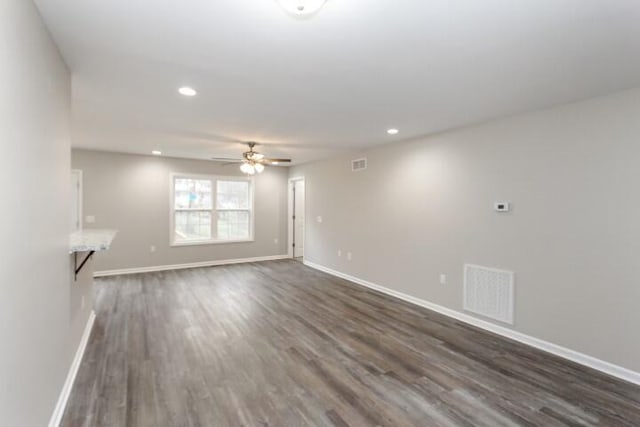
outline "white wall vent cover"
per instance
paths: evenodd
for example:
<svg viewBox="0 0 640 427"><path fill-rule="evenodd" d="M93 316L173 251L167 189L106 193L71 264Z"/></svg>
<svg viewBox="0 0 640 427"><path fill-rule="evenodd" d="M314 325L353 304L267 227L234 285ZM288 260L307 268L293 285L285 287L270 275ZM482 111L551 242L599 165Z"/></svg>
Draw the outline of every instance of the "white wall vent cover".
<svg viewBox="0 0 640 427"><path fill-rule="evenodd" d="M463 308L468 311L479 314L486 317L510 324L514 324L514 273L509 271L500 270L476 265L464 264L464 285Z"/></svg>
<svg viewBox="0 0 640 427"><path fill-rule="evenodd" d="M367 159L365 158L359 158L361 159L352 160L352 171L358 171L365 170L367 167Z"/></svg>

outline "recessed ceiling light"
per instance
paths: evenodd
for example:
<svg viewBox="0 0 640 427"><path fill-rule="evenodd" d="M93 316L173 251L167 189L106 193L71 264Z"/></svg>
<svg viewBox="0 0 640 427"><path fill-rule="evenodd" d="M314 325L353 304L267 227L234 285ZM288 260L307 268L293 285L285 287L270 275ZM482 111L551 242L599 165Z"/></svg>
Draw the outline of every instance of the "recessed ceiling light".
<svg viewBox="0 0 640 427"><path fill-rule="evenodd" d="M271 164L273 165L277 165L280 163L277 161L272 161Z"/></svg>
<svg viewBox="0 0 640 427"><path fill-rule="evenodd" d="M153 155L157 155L158 156L162 154L162 152L158 150L154 150L151 152Z"/></svg>
<svg viewBox="0 0 640 427"><path fill-rule="evenodd" d="M180 87L178 90L179 93L185 96L194 96L197 94L196 90L190 87L184 86L186 87Z"/></svg>
<svg viewBox="0 0 640 427"><path fill-rule="evenodd" d="M284 10L292 14L297 15L311 15L319 11L325 4L327 0L278 0L279 3Z"/></svg>
<svg viewBox="0 0 640 427"><path fill-rule="evenodd" d="M394 128L392 128L387 130L387 133L391 135L395 135L399 133L399 130Z"/></svg>

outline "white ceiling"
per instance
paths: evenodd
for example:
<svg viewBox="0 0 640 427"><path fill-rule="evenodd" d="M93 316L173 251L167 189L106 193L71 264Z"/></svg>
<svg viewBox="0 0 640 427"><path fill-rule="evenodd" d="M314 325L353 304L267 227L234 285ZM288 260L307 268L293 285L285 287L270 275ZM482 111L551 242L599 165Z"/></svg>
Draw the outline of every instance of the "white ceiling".
<svg viewBox="0 0 640 427"><path fill-rule="evenodd" d="M640 85L640 0L329 0L325 8L311 19L299 20L285 13L274 0L35 0L73 73L74 147L147 154L156 148L171 156L198 158L239 155L243 148L235 141L254 140L273 145L260 150L270 156L291 156L296 164L327 156L342 150L365 147L458 127L498 117L582 99ZM184 98L175 90L183 84L198 89L198 97ZM397 127L402 132L394 137L385 134L388 127Z"/></svg>

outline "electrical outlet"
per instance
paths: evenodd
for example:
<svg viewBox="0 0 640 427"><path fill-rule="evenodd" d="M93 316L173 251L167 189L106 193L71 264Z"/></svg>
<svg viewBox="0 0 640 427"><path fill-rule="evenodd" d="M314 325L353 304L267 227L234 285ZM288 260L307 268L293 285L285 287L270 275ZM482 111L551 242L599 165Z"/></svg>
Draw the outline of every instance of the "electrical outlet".
<svg viewBox="0 0 640 427"><path fill-rule="evenodd" d="M350 261L352 260L352 254L351 252L347 252L347 260Z"/></svg>
<svg viewBox="0 0 640 427"><path fill-rule="evenodd" d="M318 223L322 223L323 221L323 217L321 216L317 216L316 219Z"/></svg>
<svg viewBox="0 0 640 427"><path fill-rule="evenodd" d="M508 212L511 210L511 206L509 202L495 202L494 205L494 210L497 212Z"/></svg>
<svg viewBox="0 0 640 427"><path fill-rule="evenodd" d="M274 238L274 244L278 244L279 243L279 239L278 238Z"/></svg>
<svg viewBox="0 0 640 427"><path fill-rule="evenodd" d="M342 250L340 249L338 249L337 254L338 252L338 257L341 257L342 255Z"/></svg>
<svg viewBox="0 0 640 427"><path fill-rule="evenodd" d="M150 248L150 252L152 253L156 252L156 247L155 245L151 245Z"/></svg>
<svg viewBox="0 0 640 427"><path fill-rule="evenodd" d="M446 284L446 275L444 274L440 274L439 280L442 285Z"/></svg>

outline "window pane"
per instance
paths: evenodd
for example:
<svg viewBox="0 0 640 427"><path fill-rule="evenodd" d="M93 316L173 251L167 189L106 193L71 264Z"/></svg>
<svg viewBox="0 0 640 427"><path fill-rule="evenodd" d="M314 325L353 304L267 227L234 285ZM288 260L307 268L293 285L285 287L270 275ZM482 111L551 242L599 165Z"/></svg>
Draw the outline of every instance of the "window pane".
<svg viewBox="0 0 640 427"><path fill-rule="evenodd" d="M250 209L249 194L249 181L227 181L217 180L217 209Z"/></svg>
<svg viewBox="0 0 640 427"><path fill-rule="evenodd" d="M221 240L232 240L247 239L250 237L249 230L249 218L250 216L248 211L219 211L217 225L218 234L217 238Z"/></svg>
<svg viewBox="0 0 640 427"><path fill-rule="evenodd" d="M212 209L212 184L210 180L191 179L181 178L175 178L175 199L174 204L176 209L186 209L190 208L195 209Z"/></svg>
<svg viewBox="0 0 640 427"><path fill-rule="evenodd" d="M196 240L204 240L211 239L211 212L207 211L177 211L175 214L175 242L184 242Z"/></svg>

